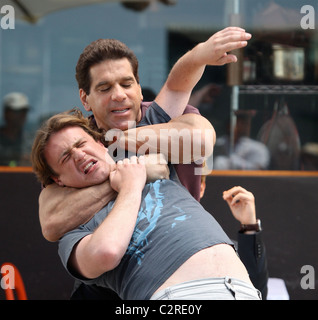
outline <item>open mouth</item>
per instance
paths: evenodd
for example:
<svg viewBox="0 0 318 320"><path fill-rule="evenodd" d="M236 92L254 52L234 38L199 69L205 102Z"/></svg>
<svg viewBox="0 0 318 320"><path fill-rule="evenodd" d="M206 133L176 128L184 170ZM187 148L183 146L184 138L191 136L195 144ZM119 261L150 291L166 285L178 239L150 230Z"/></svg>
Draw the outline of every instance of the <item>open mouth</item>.
<svg viewBox="0 0 318 320"><path fill-rule="evenodd" d="M97 162L98 161L92 161L88 163L84 168L84 174L87 174L90 170Z"/></svg>
<svg viewBox="0 0 318 320"><path fill-rule="evenodd" d="M117 110L113 110L112 113L124 113L130 110L128 109L130 108L125 108L127 109Z"/></svg>

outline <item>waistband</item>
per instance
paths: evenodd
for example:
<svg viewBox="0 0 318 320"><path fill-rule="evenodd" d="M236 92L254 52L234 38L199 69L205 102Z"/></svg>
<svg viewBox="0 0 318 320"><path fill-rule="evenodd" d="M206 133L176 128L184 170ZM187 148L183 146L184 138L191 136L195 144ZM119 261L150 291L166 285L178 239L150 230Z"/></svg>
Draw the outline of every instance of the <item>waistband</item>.
<svg viewBox="0 0 318 320"><path fill-rule="evenodd" d="M208 278L188 281L168 287L154 294L149 300L198 300L261 300L261 295L260 291L250 284L239 279L227 277L220 278Z"/></svg>

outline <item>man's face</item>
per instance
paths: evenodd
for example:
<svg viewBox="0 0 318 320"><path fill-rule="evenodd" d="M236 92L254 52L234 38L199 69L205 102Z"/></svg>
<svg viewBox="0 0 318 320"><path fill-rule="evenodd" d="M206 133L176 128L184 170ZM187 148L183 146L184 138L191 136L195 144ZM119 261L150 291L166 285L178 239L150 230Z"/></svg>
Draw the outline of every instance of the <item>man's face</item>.
<svg viewBox="0 0 318 320"><path fill-rule="evenodd" d="M108 154L107 150L100 142L96 142L93 137L88 134L81 127L69 127L61 130L50 137L46 147L44 155L48 163L58 176L53 178L55 182L61 186L65 186L79 188L87 187L104 182L109 176L110 171L114 169L114 162Z"/></svg>
<svg viewBox="0 0 318 320"><path fill-rule="evenodd" d="M141 117L141 112L140 105L143 98L140 87L135 78L130 64L127 58L115 60L107 60L91 67L90 71L91 83L90 94L88 95L80 88L80 94L81 100L86 110L93 112L98 127L107 130L115 128L122 130L128 130L128 121L140 122Z"/></svg>

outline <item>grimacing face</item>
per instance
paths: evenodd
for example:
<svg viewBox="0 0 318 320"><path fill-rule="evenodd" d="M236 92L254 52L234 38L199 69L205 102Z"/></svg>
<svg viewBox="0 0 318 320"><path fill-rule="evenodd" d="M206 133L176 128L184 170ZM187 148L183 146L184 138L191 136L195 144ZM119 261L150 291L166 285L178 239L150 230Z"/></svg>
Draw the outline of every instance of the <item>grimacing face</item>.
<svg viewBox="0 0 318 320"><path fill-rule="evenodd" d="M136 82L129 60L126 58L114 60L107 60L95 65L90 68L91 83L90 94L88 95L80 88L80 97L85 110L93 112L98 127L107 130L115 128L122 130L126 130L130 127L127 121L133 121L138 123L141 119L141 112L140 105L143 98L140 84Z"/></svg>
<svg viewBox="0 0 318 320"><path fill-rule="evenodd" d="M107 150L101 142L95 141L93 137L87 133L80 127L67 127L51 135L46 146L44 153L46 159L51 168L57 173L58 177L52 177L55 182L59 185L77 188L81 188L99 184L107 180L111 171L115 169L115 163L109 155Z"/></svg>

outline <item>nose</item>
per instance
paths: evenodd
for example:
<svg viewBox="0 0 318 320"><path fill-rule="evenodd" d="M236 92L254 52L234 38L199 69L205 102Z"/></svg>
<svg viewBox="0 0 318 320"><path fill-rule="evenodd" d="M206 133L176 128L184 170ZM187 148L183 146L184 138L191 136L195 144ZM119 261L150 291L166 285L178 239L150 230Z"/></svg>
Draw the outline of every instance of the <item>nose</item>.
<svg viewBox="0 0 318 320"><path fill-rule="evenodd" d="M124 88L118 84L117 85L113 87L112 94L112 100L115 101L122 101L126 98L126 94Z"/></svg>
<svg viewBox="0 0 318 320"><path fill-rule="evenodd" d="M73 159L74 157L75 162L78 162L84 159L86 155L86 154L83 150L76 148L75 147L72 151Z"/></svg>

